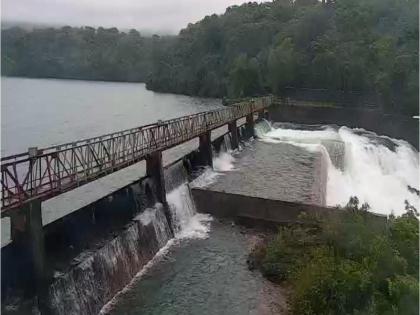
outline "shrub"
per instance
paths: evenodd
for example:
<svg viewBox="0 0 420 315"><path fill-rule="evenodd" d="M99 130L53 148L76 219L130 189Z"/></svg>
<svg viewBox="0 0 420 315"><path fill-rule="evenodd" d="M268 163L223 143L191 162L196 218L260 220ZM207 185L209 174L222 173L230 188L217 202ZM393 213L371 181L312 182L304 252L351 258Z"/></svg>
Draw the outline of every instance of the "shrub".
<svg viewBox="0 0 420 315"><path fill-rule="evenodd" d="M419 256L419 226L415 211L410 211L398 218L391 218L387 221L376 218L367 212L368 207L365 205L359 208L357 199L353 199L343 211L336 211L321 217L313 217L311 222L316 222L313 226L294 225L280 228L277 237L267 246L261 267L262 274L274 281L289 281L293 288L293 296L291 300L291 310L295 314L418 314L419 306L418 260ZM312 219L307 214L304 219Z"/></svg>

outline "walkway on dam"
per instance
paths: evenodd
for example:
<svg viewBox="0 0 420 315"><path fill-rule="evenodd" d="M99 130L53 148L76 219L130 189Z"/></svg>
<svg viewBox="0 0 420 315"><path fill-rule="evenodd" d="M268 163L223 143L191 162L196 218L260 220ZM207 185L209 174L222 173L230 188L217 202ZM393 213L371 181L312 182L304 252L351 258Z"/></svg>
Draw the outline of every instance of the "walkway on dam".
<svg viewBox="0 0 420 315"><path fill-rule="evenodd" d="M59 195L42 203L42 221L44 226L49 224L67 215L119 190L120 189L133 183L146 176L146 161L140 161L140 162L92 182L74 189L64 194ZM198 137L164 151L162 154L164 167L169 165L182 158L186 155L198 149L199 145ZM5 217L1 219L1 248L11 242L10 227L10 217ZM228 132L228 128L226 125L213 130L211 134L212 140L219 138ZM245 118L237 120L238 127L245 124Z"/></svg>
<svg viewBox="0 0 420 315"><path fill-rule="evenodd" d="M272 104L272 97L262 97L254 100L229 106L225 108L158 122L150 125L143 126L92 138L41 149L34 147L30 147L27 152L1 158L1 183L2 189L1 202L2 208L1 212L2 216L9 216L9 211L25 206L33 200L42 201L46 200L115 172L143 160L149 161L152 169L161 164L161 152L199 136L200 146L204 152L208 150L210 132L228 123L236 132L236 120L245 117L253 129L253 113L262 111Z"/></svg>
<svg viewBox="0 0 420 315"><path fill-rule="evenodd" d="M231 131L233 127L239 128L250 120L253 129L254 114L261 111L270 106L272 101L270 97L263 97L247 103L241 103L218 110L206 112L154 124L104 136L110 138L104 140L100 137L84 140L79 143L67 144L45 149L30 148L27 153L2 158L2 247L11 242L11 232L10 211L21 207L34 198L43 201L41 213L43 227L124 187L147 175L147 159L150 152L161 152L163 167L167 166L201 147L201 134L208 135L213 140ZM119 153L130 152L132 156L125 156L120 166L112 167L108 170L101 171L110 164L118 164L107 160L117 161L121 159ZM114 137L119 141L120 148L115 148ZM140 153L133 153L140 145L142 148ZM138 134L143 128L147 129L146 134ZM66 171L58 166L67 164ZM111 148L116 152L113 156L109 154ZM98 159L99 150L103 154L102 158ZM163 127L167 132L160 131ZM66 178L60 178L66 173ZM156 127L156 131L150 130Z"/></svg>

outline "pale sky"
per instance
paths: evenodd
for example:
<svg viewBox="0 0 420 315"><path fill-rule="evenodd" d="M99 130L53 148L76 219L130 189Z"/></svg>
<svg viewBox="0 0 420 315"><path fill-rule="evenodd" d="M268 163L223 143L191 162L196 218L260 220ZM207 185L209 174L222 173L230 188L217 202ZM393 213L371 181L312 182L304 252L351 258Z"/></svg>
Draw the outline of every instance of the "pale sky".
<svg viewBox="0 0 420 315"><path fill-rule="evenodd" d="M2 23L14 22L23 23L80 26L88 25L93 26L115 27L123 29L135 28L141 30L147 30L176 33L190 22L195 22L206 16L214 13L219 14L223 13L228 6L248 2L243 0L1 0L1 11Z"/></svg>

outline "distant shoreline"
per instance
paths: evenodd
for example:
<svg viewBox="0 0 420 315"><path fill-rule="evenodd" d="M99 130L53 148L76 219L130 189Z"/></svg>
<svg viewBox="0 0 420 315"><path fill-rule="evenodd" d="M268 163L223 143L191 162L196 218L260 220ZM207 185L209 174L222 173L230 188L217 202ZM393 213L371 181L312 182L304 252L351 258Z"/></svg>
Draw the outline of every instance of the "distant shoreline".
<svg viewBox="0 0 420 315"><path fill-rule="evenodd" d="M102 82L123 83L139 83L146 84L146 82L142 81L126 80L104 79L81 78L67 77L62 77L34 76L20 76L6 75L2 74L0 78L10 78L31 79L49 79L62 80L83 81L87 81Z"/></svg>

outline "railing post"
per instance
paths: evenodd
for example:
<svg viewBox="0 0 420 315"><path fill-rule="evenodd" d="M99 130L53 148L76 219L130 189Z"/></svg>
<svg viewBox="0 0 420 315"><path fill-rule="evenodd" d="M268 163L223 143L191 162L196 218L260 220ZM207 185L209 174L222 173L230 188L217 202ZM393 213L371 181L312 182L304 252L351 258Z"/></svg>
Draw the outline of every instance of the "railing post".
<svg viewBox="0 0 420 315"><path fill-rule="evenodd" d="M239 146L239 139L238 135L237 124L236 120L235 120L228 123L228 129L231 135L231 141L232 149L237 149Z"/></svg>
<svg viewBox="0 0 420 315"><path fill-rule="evenodd" d="M199 136L199 149L201 160L203 164L208 166L213 167L212 156L211 135L211 131L206 131L205 133Z"/></svg>
<svg viewBox="0 0 420 315"><path fill-rule="evenodd" d="M30 190L30 192L29 192L31 196L34 195L36 187L36 175L35 173L35 178L33 176L33 167L36 161L36 158L38 154L38 148L36 147L30 147L28 148L29 166L29 180L30 186L29 184ZM19 192L19 196L21 196L21 193L23 192Z"/></svg>

